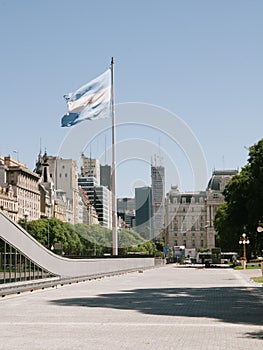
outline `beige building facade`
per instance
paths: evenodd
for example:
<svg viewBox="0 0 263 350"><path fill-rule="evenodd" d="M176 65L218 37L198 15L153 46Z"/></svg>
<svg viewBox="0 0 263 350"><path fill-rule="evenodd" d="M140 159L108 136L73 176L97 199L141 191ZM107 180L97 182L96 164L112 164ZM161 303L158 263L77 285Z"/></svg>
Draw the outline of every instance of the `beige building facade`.
<svg viewBox="0 0 263 350"><path fill-rule="evenodd" d="M13 189L11 185L6 186L8 187L1 187L0 185L0 211L1 209L4 213L5 214L12 219L12 220L17 221L18 207L18 203L16 198L14 195Z"/></svg>
<svg viewBox="0 0 263 350"><path fill-rule="evenodd" d="M59 192L64 192L67 199L72 209L72 218L71 220L69 212L70 208L67 204L66 215L71 223L74 224L78 223L78 202L79 198L78 189L78 168L77 161L70 159L63 159L59 157L51 156L47 156L47 162L49 166L49 170L50 176L54 184L55 188L56 195L56 199L55 199L57 203L61 202L59 196Z"/></svg>
<svg viewBox="0 0 263 350"><path fill-rule="evenodd" d="M35 173L29 170L26 165L15 160L9 156L4 158L4 164L6 168L6 183L12 186L13 192L14 197L16 197L18 208L17 217L17 221L21 219L28 220L36 220L40 218L40 193L38 184L39 176Z"/></svg>
<svg viewBox="0 0 263 350"><path fill-rule="evenodd" d="M6 180L6 176L7 168L4 163L4 157L0 156L0 210L14 221L17 221L18 206L17 199L14 195L13 187L12 186L7 184Z"/></svg>
<svg viewBox="0 0 263 350"><path fill-rule="evenodd" d="M205 201L206 195L205 191L195 192L180 192L176 186L173 186L166 196L165 213L165 228L163 234L165 244L171 247L176 246L185 246L185 248L194 248L198 249L207 247L208 243L206 227L206 214Z"/></svg>
<svg viewBox="0 0 263 350"><path fill-rule="evenodd" d="M187 249L196 249L194 250L206 249L210 249L215 247L216 232L214 226L214 221L217 209L224 201L224 197L222 193L226 185L237 172L236 170L224 170L220 171L214 171L205 191L191 192L180 192L177 186L172 186L166 197L165 206L165 227L162 234L162 238L166 246L172 247L177 246L183 246Z"/></svg>
<svg viewBox="0 0 263 350"><path fill-rule="evenodd" d="M100 186L100 163L98 159L94 159L90 157L90 158L85 156L83 152L81 156L82 161L81 168L81 176L84 177L89 177L96 178L97 182L97 185Z"/></svg>

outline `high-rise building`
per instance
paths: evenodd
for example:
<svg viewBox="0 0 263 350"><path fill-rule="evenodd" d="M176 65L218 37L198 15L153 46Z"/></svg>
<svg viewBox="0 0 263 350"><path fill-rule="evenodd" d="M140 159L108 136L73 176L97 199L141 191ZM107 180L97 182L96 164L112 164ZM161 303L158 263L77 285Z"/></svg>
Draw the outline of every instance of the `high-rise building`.
<svg viewBox="0 0 263 350"><path fill-rule="evenodd" d="M98 217L98 216L94 207L90 202L87 194L85 190L80 186L80 195L85 206L83 212L83 224L90 225L95 224L99 224Z"/></svg>
<svg viewBox="0 0 263 350"><path fill-rule="evenodd" d="M88 197L90 204L95 208L98 218L100 224L105 227L112 229L112 214L111 216L112 208L112 197L111 192L107 188L103 186L98 186L97 178L93 177L79 177L78 182L79 186L85 191Z"/></svg>
<svg viewBox="0 0 263 350"><path fill-rule="evenodd" d="M84 177L92 177L96 178L98 186L99 184L100 186L100 163L98 159L89 158L87 157L82 153L81 157L82 161L81 168L81 176Z"/></svg>
<svg viewBox="0 0 263 350"><path fill-rule="evenodd" d="M153 238L158 238L161 234L164 227L164 214L165 192L165 169L163 166L151 164L151 169L152 191L152 197L153 219Z"/></svg>
<svg viewBox="0 0 263 350"><path fill-rule="evenodd" d="M112 229L112 193L106 187L102 186L96 186L94 190L94 206L98 216L98 219L101 225L110 229Z"/></svg>
<svg viewBox="0 0 263 350"><path fill-rule="evenodd" d="M94 199L95 193L95 187L98 186L98 183L96 178L94 177L79 177L78 180L78 184L86 193L88 197L90 203L93 205L95 201Z"/></svg>
<svg viewBox="0 0 263 350"><path fill-rule="evenodd" d="M141 234L144 238L149 240L153 239L152 230L152 191L151 187L141 187L139 188L135 188L135 196L136 218L136 231Z"/></svg>
<svg viewBox="0 0 263 350"><path fill-rule="evenodd" d="M54 184L56 192L62 190L65 194L67 199L71 203L69 203L72 207L73 214L72 217L74 218L70 222L74 224L78 222L78 170L77 161L70 159L63 159L59 157L53 156L47 156L47 162L49 166L49 172Z"/></svg>
<svg viewBox="0 0 263 350"><path fill-rule="evenodd" d="M126 227L132 228L136 226L135 211L135 198L118 198L117 201L117 212L118 218L121 218Z"/></svg>
<svg viewBox="0 0 263 350"><path fill-rule="evenodd" d="M110 191L112 186L111 179L111 166L109 165L100 165L100 183L101 185L107 187Z"/></svg>

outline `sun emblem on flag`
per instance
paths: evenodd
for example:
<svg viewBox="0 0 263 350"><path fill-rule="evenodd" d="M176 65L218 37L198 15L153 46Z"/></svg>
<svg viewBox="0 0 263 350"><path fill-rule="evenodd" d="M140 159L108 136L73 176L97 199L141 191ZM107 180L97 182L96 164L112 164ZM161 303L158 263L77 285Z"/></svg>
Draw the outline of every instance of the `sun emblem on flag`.
<svg viewBox="0 0 263 350"><path fill-rule="evenodd" d="M88 102L87 105L92 105L94 102L93 97L91 97Z"/></svg>

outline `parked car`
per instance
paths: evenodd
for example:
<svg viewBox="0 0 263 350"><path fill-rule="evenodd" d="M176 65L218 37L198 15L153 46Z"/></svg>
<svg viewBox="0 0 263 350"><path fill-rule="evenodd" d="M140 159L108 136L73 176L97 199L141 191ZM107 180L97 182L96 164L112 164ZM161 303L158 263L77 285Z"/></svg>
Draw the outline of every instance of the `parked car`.
<svg viewBox="0 0 263 350"><path fill-rule="evenodd" d="M192 262L190 258L185 258L184 260L184 264L191 264Z"/></svg>

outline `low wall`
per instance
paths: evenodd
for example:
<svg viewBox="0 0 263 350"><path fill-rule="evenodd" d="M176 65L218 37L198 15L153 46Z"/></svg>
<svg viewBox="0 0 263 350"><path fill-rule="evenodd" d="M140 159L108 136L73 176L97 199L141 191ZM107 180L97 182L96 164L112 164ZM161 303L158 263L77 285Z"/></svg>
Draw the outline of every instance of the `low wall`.
<svg viewBox="0 0 263 350"><path fill-rule="evenodd" d="M155 266L154 258L122 258L114 257L114 259L71 259L59 256L47 249L43 246L17 224L0 212L0 236L7 242L14 247L31 260L37 265L54 275L62 277L71 277L90 276L94 275L112 273L120 271L126 271L150 268Z"/></svg>

